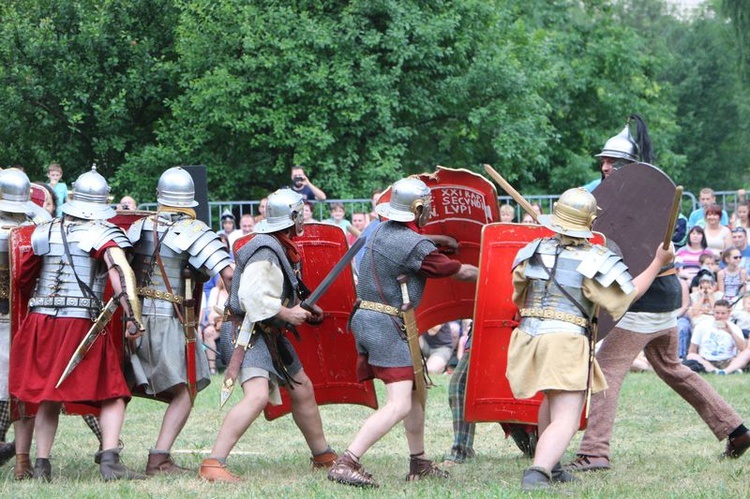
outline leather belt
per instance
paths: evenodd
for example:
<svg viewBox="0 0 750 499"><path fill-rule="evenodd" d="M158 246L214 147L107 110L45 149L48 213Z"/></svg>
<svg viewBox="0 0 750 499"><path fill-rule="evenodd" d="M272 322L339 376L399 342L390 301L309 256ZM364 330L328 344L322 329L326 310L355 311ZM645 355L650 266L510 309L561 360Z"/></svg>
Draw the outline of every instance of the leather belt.
<svg viewBox="0 0 750 499"><path fill-rule="evenodd" d="M567 313L545 308L533 307L535 308L523 308L519 310L520 317L531 317L535 318L557 320L570 323L582 327L587 327L588 323L588 320L572 313Z"/></svg>
<svg viewBox="0 0 750 499"><path fill-rule="evenodd" d="M395 307L388 305L376 302L361 300L358 304L358 308L378 312L397 317L401 317L401 311Z"/></svg>
<svg viewBox="0 0 750 499"><path fill-rule="evenodd" d="M182 304L184 300L184 297L170 293L165 291L161 291L153 288L148 288L142 287L137 289L137 295L157 299L179 304Z"/></svg>
<svg viewBox="0 0 750 499"><path fill-rule="evenodd" d="M101 309L101 304L90 298L58 296L47 296L45 297L32 297L29 301L29 308L38 307L48 307L55 308L68 307L99 310Z"/></svg>

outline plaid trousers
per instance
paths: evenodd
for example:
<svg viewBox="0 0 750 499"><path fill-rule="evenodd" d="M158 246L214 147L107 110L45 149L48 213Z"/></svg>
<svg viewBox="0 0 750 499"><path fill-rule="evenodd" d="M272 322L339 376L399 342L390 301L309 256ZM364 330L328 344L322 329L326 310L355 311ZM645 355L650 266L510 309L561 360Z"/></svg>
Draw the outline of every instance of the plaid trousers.
<svg viewBox="0 0 750 499"><path fill-rule="evenodd" d="M476 424L466 422L464 406L465 400L470 351L466 351L459 361L452 375L449 385L448 394L449 404L451 409L454 435L454 442L449 453L443 459L460 463L475 456L473 445Z"/></svg>

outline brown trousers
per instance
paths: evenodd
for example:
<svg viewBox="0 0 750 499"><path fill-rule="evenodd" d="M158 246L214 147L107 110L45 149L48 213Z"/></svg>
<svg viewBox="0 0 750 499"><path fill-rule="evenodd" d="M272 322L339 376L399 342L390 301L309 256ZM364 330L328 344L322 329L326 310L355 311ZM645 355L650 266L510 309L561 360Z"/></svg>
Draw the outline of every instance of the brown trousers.
<svg viewBox="0 0 750 499"><path fill-rule="evenodd" d="M724 439L743 422L740 416L703 378L681 363L677 356L678 336L676 327L649 334L637 333L616 327L603 341L596 357L609 385L608 390L592 395L589 422L577 454L610 458L610 441L616 414L619 391L633 361L642 349L656 373L664 382L692 406L719 440Z"/></svg>

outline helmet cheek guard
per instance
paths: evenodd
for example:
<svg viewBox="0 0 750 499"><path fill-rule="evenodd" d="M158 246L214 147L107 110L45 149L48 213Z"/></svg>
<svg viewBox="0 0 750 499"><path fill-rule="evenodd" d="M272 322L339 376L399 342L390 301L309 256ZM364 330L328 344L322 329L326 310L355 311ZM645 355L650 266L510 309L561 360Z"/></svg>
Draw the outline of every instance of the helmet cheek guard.
<svg viewBox="0 0 750 499"><path fill-rule="evenodd" d="M410 210L415 216L415 220L418 227L423 228L428 222L431 216L431 196L428 196L416 199L410 206Z"/></svg>

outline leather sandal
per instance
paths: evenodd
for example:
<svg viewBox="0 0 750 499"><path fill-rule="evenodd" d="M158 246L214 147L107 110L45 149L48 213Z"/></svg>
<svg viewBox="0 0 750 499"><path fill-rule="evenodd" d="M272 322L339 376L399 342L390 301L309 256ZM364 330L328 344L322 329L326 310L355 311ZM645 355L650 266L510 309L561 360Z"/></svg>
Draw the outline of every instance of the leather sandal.
<svg viewBox="0 0 750 499"><path fill-rule="evenodd" d="M193 473L196 471L178 466L172 459L170 453L159 453L149 452L148 459L145 471L145 474L149 476L160 475L181 475Z"/></svg>
<svg viewBox="0 0 750 499"><path fill-rule="evenodd" d="M28 453L17 453L15 457L15 461L14 474L16 480L23 480L28 479L33 477L33 470Z"/></svg>
<svg viewBox="0 0 750 499"><path fill-rule="evenodd" d="M417 481L429 477L450 478L450 473L437 467L433 462L427 459L414 456L410 456L410 469L409 473L406 477L406 481Z"/></svg>
<svg viewBox="0 0 750 499"><path fill-rule="evenodd" d="M225 464L214 458L207 458L202 461L199 471L199 477L204 480L211 482L234 483L241 483L242 479L230 472Z"/></svg>
<svg viewBox="0 0 750 499"><path fill-rule="evenodd" d="M725 451L720 456L721 459L736 459L742 456L750 447L750 430L737 437L733 438L728 438Z"/></svg>
<svg viewBox="0 0 750 499"><path fill-rule="evenodd" d="M591 471L606 470L610 469L610 462L608 458L599 456L591 456L579 454L573 461L564 466L564 471L579 472Z"/></svg>
<svg viewBox="0 0 750 499"><path fill-rule="evenodd" d="M378 486L372 475L365 471L358 459L354 457L351 453L346 451L336 459L327 476L328 480L334 481L342 484L366 488L377 488Z"/></svg>
<svg viewBox="0 0 750 499"><path fill-rule="evenodd" d="M552 478L549 472L543 468L533 466L523 471L521 486L521 490L525 492L530 491L546 490L551 487L550 483Z"/></svg>

